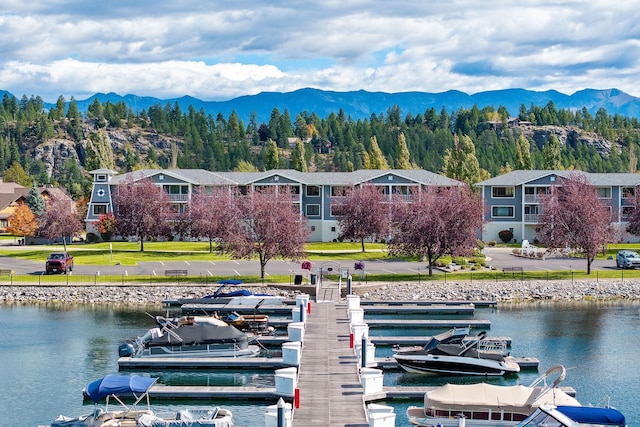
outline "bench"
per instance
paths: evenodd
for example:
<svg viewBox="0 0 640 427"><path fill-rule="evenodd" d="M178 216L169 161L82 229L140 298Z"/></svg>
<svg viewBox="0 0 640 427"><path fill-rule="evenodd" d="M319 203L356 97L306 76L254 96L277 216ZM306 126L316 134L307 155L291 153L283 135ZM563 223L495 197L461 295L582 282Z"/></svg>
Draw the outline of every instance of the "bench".
<svg viewBox="0 0 640 427"><path fill-rule="evenodd" d="M503 270L503 272L513 272L517 271L519 272L523 272L523 267L504 267Z"/></svg>
<svg viewBox="0 0 640 427"><path fill-rule="evenodd" d="M6 269L2 268L4 269L0 269L0 275L7 276L12 275L12 270L10 269Z"/></svg>
<svg viewBox="0 0 640 427"><path fill-rule="evenodd" d="M174 277L183 276L187 276L188 274L188 270L165 270L165 276L170 276Z"/></svg>

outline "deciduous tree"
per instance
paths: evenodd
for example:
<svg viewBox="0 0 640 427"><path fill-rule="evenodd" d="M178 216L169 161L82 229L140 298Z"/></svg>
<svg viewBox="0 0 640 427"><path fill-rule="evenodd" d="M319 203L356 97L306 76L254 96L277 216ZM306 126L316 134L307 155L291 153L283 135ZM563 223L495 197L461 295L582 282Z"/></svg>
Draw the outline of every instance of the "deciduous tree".
<svg viewBox="0 0 640 427"><path fill-rule="evenodd" d="M460 138L454 133L454 147L445 151L443 174L448 177L464 182L471 185L484 179L488 179L489 175L487 171L480 168L479 162L476 156L475 145L469 136L464 135Z"/></svg>
<svg viewBox="0 0 640 427"><path fill-rule="evenodd" d="M471 191L468 186L461 187L430 189L414 194L412 202L396 202L392 220L391 239L389 245L389 253L393 255L406 255L422 257L428 261L429 275L433 274L432 268L435 261L444 255L459 256L471 255L477 244L477 234L483 223L484 206L480 195Z"/></svg>
<svg viewBox="0 0 640 427"><path fill-rule="evenodd" d="M599 197L595 186L583 175L576 173L560 179L558 184L551 187L549 193L541 196L541 213L538 218L539 222L537 236L538 240L550 248L571 248L583 253L587 261L587 274L591 274L591 265L597 254L613 238L612 215L610 208Z"/></svg>
<svg viewBox="0 0 640 427"><path fill-rule="evenodd" d="M3 180L6 182L14 182L21 185L25 187L30 187L32 184L32 180L18 161L14 161L9 168L4 171L3 176Z"/></svg>
<svg viewBox="0 0 640 427"><path fill-rule="evenodd" d="M26 204L19 204L8 219L7 232L14 235L24 237L34 235L38 227L37 218Z"/></svg>
<svg viewBox="0 0 640 427"><path fill-rule="evenodd" d="M258 255L260 264L261 278L264 278L266 265L270 259L278 258L298 260L304 255L304 245L310 233L307 221L293 205L291 192L284 187L264 189L252 192L249 196L240 196L236 198L240 214L233 219L231 223L227 224L228 234L222 246L232 257L250 259Z"/></svg>
<svg viewBox="0 0 640 427"><path fill-rule="evenodd" d="M355 240L361 242L363 252L365 252L364 240L371 239L387 234L389 229L390 200L381 192L382 188L374 185L365 185L348 189L345 196L332 198L332 208L340 229L340 239Z"/></svg>
<svg viewBox="0 0 640 427"><path fill-rule="evenodd" d="M76 215L72 202L68 200L60 198L52 198L48 200L46 212L38 219L39 225L37 235L52 240L61 237L66 252L67 245L67 241L78 235L84 229L83 224Z"/></svg>
<svg viewBox="0 0 640 427"><path fill-rule="evenodd" d="M140 241L140 251L144 251L144 241L155 237L168 236L169 232L168 220L175 217L171 210L172 203L167 193L149 179L145 178L138 181L130 180L118 186L113 198L117 233L122 236L136 236Z"/></svg>
<svg viewBox="0 0 640 427"><path fill-rule="evenodd" d="M180 217L178 222L182 224L184 228L183 233L195 237L203 237L209 240L210 248L210 252L213 252L213 242L217 239L221 241L227 238L229 227L240 214L238 206L238 194L229 188L217 188L213 192L197 191L193 194L189 208Z"/></svg>

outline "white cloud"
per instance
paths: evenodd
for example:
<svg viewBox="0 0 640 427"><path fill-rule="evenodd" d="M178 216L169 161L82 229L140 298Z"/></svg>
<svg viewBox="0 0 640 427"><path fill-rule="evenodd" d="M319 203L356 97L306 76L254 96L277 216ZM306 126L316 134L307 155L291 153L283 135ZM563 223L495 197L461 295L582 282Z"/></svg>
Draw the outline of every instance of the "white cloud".
<svg viewBox="0 0 640 427"><path fill-rule="evenodd" d="M456 0L425 2L358 0L329 1L316 3L277 0L263 4L241 0L233 2L126 2L122 0L97 4L71 0L20 2L9 0L0 5L0 87L18 96L36 94L51 102L61 95L82 99L96 92L130 93L165 98L189 95L210 101L267 91L287 91L309 86L330 90L422 91L437 92L455 89L470 93L513 87L540 90L554 89L569 93L586 88L604 89L614 87L639 96L636 84L640 76L638 57L640 30L634 3L578 0L532 0L525 3L505 0L490 2Z"/></svg>

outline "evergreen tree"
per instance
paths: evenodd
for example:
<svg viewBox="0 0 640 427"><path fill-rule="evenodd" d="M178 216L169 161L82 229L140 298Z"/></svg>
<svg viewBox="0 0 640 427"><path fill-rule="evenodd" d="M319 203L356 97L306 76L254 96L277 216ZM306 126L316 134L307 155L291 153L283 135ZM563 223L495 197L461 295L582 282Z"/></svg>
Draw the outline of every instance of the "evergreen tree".
<svg viewBox="0 0 640 427"><path fill-rule="evenodd" d="M560 143L558 137L553 133L551 133L547 142L543 148L542 152L543 156L543 169L552 170L556 170L561 168L561 154Z"/></svg>
<svg viewBox="0 0 640 427"><path fill-rule="evenodd" d="M36 217L41 217L45 213L46 209L46 203L44 199L35 184L30 190L27 196L26 200L26 204Z"/></svg>
<svg viewBox="0 0 640 427"><path fill-rule="evenodd" d="M267 144L266 151L265 166L266 170L276 169L279 168L279 162L280 164L278 146L274 140L269 140Z"/></svg>
<svg viewBox="0 0 640 427"><path fill-rule="evenodd" d="M3 177L4 181L9 182L14 182L21 185L25 187L30 187L32 184L32 180L28 174L25 171L22 166L18 161L14 161L10 167L4 171Z"/></svg>
<svg viewBox="0 0 640 427"><path fill-rule="evenodd" d="M516 148L517 152L516 165L516 169L521 170L531 170L533 167L532 162L529 142L524 135L520 134L516 140Z"/></svg>
<svg viewBox="0 0 640 427"><path fill-rule="evenodd" d="M292 153L292 168L299 171L304 172L308 172L308 168L307 163L305 157L305 151L304 144L300 141L298 141Z"/></svg>
<svg viewBox="0 0 640 427"><path fill-rule="evenodd" d="M464 135L459 139L457 134L454 134L454 145L453 149L447 149L445 154L443 172L445 176L473 185L473 184L489 177L488 172L480 168L478 160L476 156L475 145L469 136Z"/></svg>

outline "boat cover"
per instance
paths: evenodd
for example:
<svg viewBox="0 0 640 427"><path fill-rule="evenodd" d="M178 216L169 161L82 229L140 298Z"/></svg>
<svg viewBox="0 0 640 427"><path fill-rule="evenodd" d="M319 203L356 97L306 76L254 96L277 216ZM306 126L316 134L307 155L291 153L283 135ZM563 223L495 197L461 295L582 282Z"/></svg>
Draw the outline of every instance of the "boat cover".
<svg viewBox="0 0 640 427"><path fill-rule="evenodd" d="M207 323L197 324L191 325L184 325L174 329L163 331L163 335L151 339L146 345L149 347L175 345L193 345L202 344L231 343L242 344L248 341L246 334L234 327L226 324L222 326Z"/></svg>
<svg viewBox="0 0 640 427"><path fill-rule="evenodd" d="M120 375L108 375L103 378L92 382L87 385L85 389L85 394L96 403L111 395L121 395L135 393L144 393L156 382L156 378L145 377L134 375L130 376Z"/></svg>
<svg viewBox="0 0 640 427"><path fill-rule="evenodd" d="M503 409L507 411L520 411L524 408L535 408L543 403L551 403L557 405L579 406L580 404L577 400L558 388L551 389L536 400L536 396L542 391L543 387L529 387L521 385L511 386L501 386L483 383L475 384L447 384L425 393L425 408L434 408L456 410L485 410L490 407Z"/></svg>
<svg viewBox="0 0 640 427"><path fill-rule="evenodd" d="M613 408L584 407L558 406L556 409L568 417L577 422L586 424L603 425L611 425L625 427L626 423L625 416L619 411Z"/></svg>

